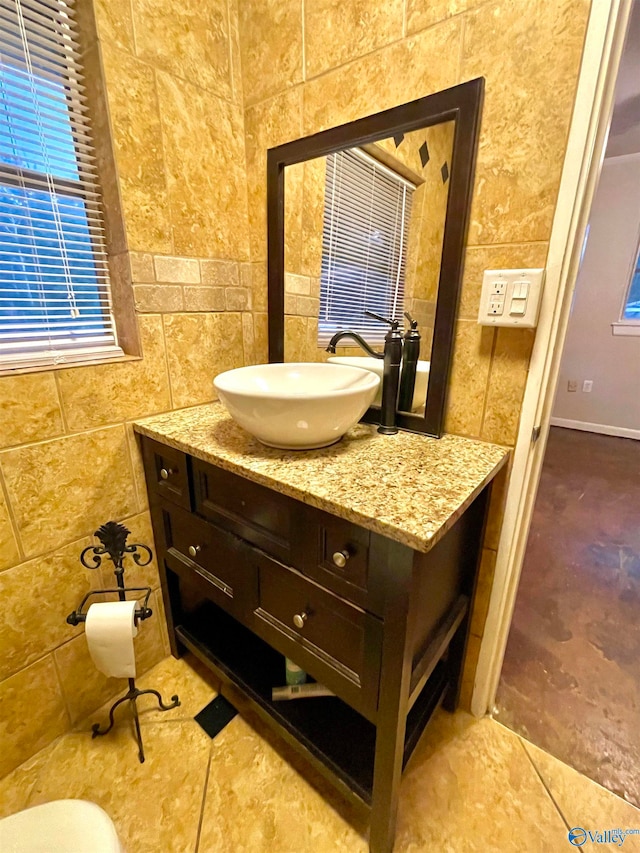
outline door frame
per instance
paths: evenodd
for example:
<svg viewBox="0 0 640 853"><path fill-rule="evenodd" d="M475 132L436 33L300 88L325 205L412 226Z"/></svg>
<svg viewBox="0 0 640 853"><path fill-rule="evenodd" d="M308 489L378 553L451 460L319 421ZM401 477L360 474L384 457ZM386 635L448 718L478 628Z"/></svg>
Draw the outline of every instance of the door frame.
<svg viewBox="0 0 640 853"><path fill-rule="evenodd" d="M591 208L602 166L613 109L616 80L633 0L592 0L567 147L551 234L539 321L528 374L497 556L494 579L483 639L480 650L471 705L472 713L478 717L493 711L541 473L572 300Z"/></svg>

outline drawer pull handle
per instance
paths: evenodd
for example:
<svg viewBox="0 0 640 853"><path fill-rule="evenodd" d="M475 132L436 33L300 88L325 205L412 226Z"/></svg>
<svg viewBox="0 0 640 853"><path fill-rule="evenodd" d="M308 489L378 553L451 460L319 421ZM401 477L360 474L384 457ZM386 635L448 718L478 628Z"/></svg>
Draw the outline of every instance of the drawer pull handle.
<svg viewBox="0 0 640 853"><path fill-rule="evenodd" d="M201 546L199 545L190 545L188 548L188 552L191 557L195 558L201 550Z"/></svg>
<svg viewBox="0 0 640 853"><path fill-rule="evenodd" d="M303 612L299 614L295 614L293 617L293 622L296 628L301 629L303 628L306 622L308 617L307 613L303 611Z"/></svg>
<svg viewBox="0 0 640 853"><path fill-rule="evenodd" d="M346 549L341 551L335 552L332 557L333 563L339 568L344 568L350 556L349 552Z"/></svg>
<svg viewBox="0 0 640 853"><path fill-rule="evenodd" d="M160 471L160 476L164 481L168 480L170 476L174 473L173 469L162 468Z"/></svg>

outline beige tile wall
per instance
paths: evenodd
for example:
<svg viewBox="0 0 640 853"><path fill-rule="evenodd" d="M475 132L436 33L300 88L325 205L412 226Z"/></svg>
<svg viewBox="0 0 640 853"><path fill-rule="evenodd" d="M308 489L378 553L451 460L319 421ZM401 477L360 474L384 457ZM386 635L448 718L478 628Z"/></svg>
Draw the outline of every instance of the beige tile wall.
<svg viewBox="0 0 640 853"><path fill-rule="evenodd" d="M135 303L143 358L0 378L0 592L4 612L0 625L0 737L6 746L0 759L0 777L126 687L126 682L103 677L91 663L81 627L73 628L64 621L89 589L115 583L109 570L87 571L78 558L97 526L113 517L132 529L132 540L153 544L143 473L130 422L137 417L213 399L212 377L218 372L253 360L255 342L266 348L265 321L253 322L253 290L262 280L250 265L243 118L237 14L233 0L186 0L178 5L167 0L95 0L97 31L91 39L91 0L78 0L92 69L98 66L98 48L102 56L108 108L95 116L97 130L110 123L117 174L104 174L106 198L120 197L127 245L112 239L114 288L129 289L129 305ZM144 569L129 566L128 581L153 587L151 605L157 615L142 624L136 641L138 670L144 672L168 653L156 563ZM261 293L255 304L264 311Z"/></svg>
<svg viewBox="0 0 640 853"><path fill-rule="evenodd" d="M446 423L447 431L514 446L534 334L525 330L495 330L476 325L482 269L544 266L561 172L590 0L331 0L266 0L262 3L240 0L240 30L244 95L251 259L254 267L265 260L265 148L367 115L479 76L487 80L470 229ZM462 700L468 705L491 589L505 490L504 480L496 489L479 581ZM306 332L302 318L291 318L290 338L301 350Z"/></svg>

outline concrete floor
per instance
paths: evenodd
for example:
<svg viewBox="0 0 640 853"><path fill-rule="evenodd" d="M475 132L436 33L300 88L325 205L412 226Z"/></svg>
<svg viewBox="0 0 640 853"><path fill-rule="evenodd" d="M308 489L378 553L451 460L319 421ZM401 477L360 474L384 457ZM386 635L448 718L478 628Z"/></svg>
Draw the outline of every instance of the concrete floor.
<svg viewBox="0 0 640 853"><path fill-rule="evenodd" d="M497 701L497 719L564 762L636 805L640 805L640 538L640 442L553 427L549 441Z"/></svg>
<svg viewBox="0 0 640 853"><path fill-rule="evenodd" d="M347 806L286 747L254 719L237 715L212 741L192 718L215 694L216 682L192 660L167 658L140 680L140 687L154 686L167 696L179 693L182 705L165 713L143 708L141 718L147 760L139 765L128 709L124 709L113 732L101 739L91 740L90 724L106 718L108 705L0 781L0 817L52 799L71 797L93 800L110 814L126 850L132 853L367 853L366 827L351 819ZM410 760L402 781L395 853L548 853L573 849L568 839L571 827L594 833L616 828L640 831L640 811L489 718L476 720L463 713L437 712ZM70 839L68 853L91 853L80 838ZM640 850L640 834L624 838L624 850ZM602 850L619 849L607 843Z"/></svg>

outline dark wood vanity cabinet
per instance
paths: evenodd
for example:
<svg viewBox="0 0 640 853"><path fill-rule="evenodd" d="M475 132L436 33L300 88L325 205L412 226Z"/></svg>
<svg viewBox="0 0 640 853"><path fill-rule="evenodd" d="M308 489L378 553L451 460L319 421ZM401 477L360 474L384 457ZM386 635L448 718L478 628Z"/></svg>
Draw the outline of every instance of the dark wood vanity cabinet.
<svg viewBox="0 0 640 853"><path fill-rule="evenodd" d="M354 805L367 813L370 821L370 849L375 853L391 853L401 773L431 715L442 699L450 711L456 707L471 602L478 565L489 487L485 487L451 528L427 554L416 550L145 437L143 455L171 646L174 656L190 649L214 671L235 698L240 697L290 743ZM285 683L285 655L334 692L336 696L273 703L270 690Z"/></svg>

